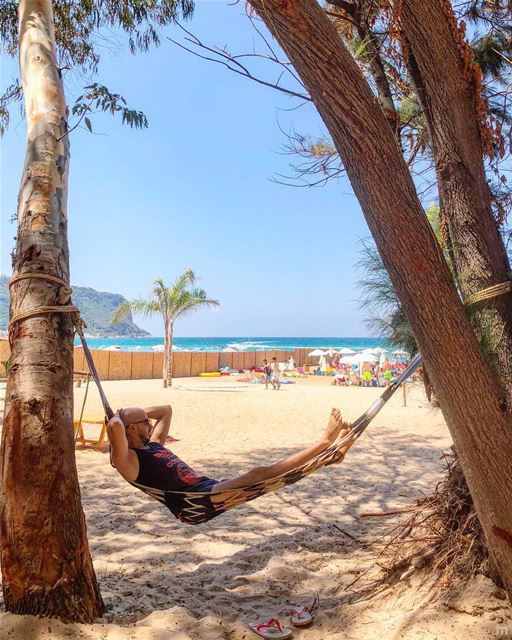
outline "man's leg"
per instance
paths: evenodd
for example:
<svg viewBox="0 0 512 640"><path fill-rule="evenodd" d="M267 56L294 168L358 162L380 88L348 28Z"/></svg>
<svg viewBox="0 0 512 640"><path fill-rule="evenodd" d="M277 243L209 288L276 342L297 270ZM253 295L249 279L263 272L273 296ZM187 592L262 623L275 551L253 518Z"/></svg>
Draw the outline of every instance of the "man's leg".
<svg viewBox="0 0 512 640"><path fill-rule="evenodd" d="M325 450L335 442L338 436L343 437L351 431L351 425L343 422L339 409L332 409L327 426L323 435L317 443L277 463L267 466L257 467L238 477L218 483L212 490L212 494L211 501L215 503L215 494L232 489L236 489L282 475L307 462ZM340 463L346 451L354 443L349 441L346 446L340 452Z"/></svg>

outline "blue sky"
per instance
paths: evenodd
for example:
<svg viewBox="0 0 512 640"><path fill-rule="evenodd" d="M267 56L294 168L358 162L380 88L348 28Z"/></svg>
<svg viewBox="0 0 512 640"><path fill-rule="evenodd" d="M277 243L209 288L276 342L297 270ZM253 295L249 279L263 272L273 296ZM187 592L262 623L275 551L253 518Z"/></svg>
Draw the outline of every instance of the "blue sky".
<svg viewBox="0 0 512 640"><path fill-rule="evenodd" d="M125 96L130 106L146 112L150 129L135 132L109 116L93 117L93 136L82 127L72 132L69 199L69 235L72 284L120 293L129 298L147 295L156 276L169 282L186 267L192 267L201 278L200 285L221 302L219 309L198 312L177 325L178 336L363 336L368 334L358 309L357 274L353 268L358 259L359 239L370 235L346 178L321 189L294 188L272 183L272 176L289 173L290 157L281 153L285 138L279 128L322 136L324 128L312 105L289 111L299 102L189 54L164 40L160 48L132 57L122 39L115 45L104 49L97 80ZM11 126L1 143L1 272L9 275L15 225L8 221L14 213L24 154L25 128L21 115L14 109ZM241 4L197 1L194 18L186 26L208 43L226 46L233 52L251 51L254 34ZM89 80L68 72L65 83L69 103ZM16 73L16 61L2 59L2 86L9 84ZM162 335L159 320L138 322L156 335ZM176 27L167 30L177 40L181 34Z"/></svg>

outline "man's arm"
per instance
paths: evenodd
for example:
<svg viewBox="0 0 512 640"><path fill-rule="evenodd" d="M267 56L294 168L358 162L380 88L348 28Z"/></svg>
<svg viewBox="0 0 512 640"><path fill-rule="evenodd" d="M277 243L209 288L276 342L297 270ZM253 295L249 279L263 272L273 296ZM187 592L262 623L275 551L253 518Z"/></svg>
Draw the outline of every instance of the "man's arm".
<svg viewBox="0 0 512 640"><path fill-rule="evenodd" d="M163 446L169 433L172 415L171 406L167 405L159 406L145 408L145 411L149 419L155 420L154 428L151 434L150 441L159 443Z"/></svg>
<svg viewBox="0 0 512 640"><path fill-rule="evenodd" d="M136 455L129 448L124 424L117 413L107 422L107 432L111 447L111 458L113 466L128 480L135 480L138 474L138 461Z"/></svg>

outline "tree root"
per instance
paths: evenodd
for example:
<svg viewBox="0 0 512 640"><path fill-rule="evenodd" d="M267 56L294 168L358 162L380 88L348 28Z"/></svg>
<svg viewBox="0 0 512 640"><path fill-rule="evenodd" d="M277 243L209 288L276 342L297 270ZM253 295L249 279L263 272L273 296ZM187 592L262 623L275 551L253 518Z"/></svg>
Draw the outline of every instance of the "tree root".
<svg viewBox="0 0 512 640"><path fill-rule="evenodd" d="M421 585L435 579L439 594L446 590L461 587L477 574L488 576L498 587L504 586L494 568L485 544L484 534L476 514L462 470L454 453L444 454L446 465L443 479L438 483L432 495L418 500L410 509L411 515L396 523L372 544L379 551L374 563L380 568L380 577L372 582L371 590L384 586L391 587L409 578L414 574L421 576ZM360 586L365 592L370 585Z"/></svg>

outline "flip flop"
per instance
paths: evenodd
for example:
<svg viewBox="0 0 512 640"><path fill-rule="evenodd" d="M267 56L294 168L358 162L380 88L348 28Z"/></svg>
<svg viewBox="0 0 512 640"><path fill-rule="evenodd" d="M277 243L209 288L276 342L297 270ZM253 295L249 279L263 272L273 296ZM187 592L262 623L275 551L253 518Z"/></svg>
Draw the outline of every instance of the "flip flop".
<svg viewBox="0 0 512 640"><path fill-rule="evenodd" d="M263 638L269 638L273 640L286 640L292 637L292 632L290 629L282 627L277 619L270 619L268 622L256 625L249 625L251 629L258 635Z"/></svg>
<svg viewBox="0 0 512 640"><path fill-rule="evenodd" d="M308 606L299 605L291 609L289 614L291 623L297 627L306 627L312 624L318 608L319 602L318 596L316 595L313 600L312 604Z"/></svg>

